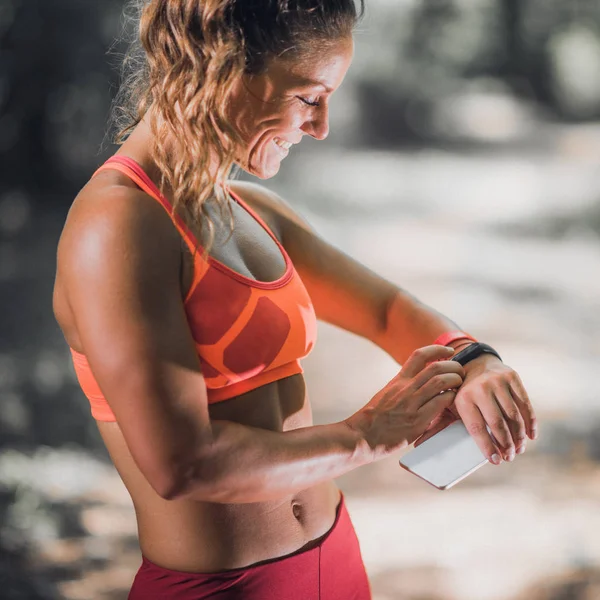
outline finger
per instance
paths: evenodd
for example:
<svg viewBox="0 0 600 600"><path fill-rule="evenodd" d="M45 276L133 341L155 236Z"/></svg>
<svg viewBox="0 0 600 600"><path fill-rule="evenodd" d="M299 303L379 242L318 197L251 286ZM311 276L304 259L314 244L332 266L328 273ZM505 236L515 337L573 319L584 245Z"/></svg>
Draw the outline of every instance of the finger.
<svg viewBox="0 0 600 600"><path fill-rule="evenodd" d="M500 445L504 460L510 461L514 460L515 452L511 431L495 395L492 391L487 391L485 399L477 404L478 408L490 429L496 441Z"/></svg>
<svg viewBox="0 0 600 600"><path fill-rule="evenodd" d="M461 407L461 416L464 424L467 430L474 440L481 451L491 463L497 464L492 459L492 454L501 454L500 450L495 444L487 430L486 422L477 405L470 403Z"/></svg>
<svg viewBox="0 0 600 600"><path fill-rule="evenodd" d="M449 411L457 418L455 419L460 419L460 415L456 407L455 403L453 403L449 408L448 406L448 411Z"/></svg>
<svg viewBox="0 0 600 600"><path fill-rule="evenodd" d="M439 394L438 394L428 402L422 405L419 409L419 417L426 423L430 423L450 406L454 402L456 395L456 390L447 390Z"/></svg>
<svg viewBox="0 0 600 600"><path fill-rule="evenodd" d="M437 417L436 417L425 433L420 436L414 443L415 448L441 431L458 419L452 412L447 409Z"/></svg>
<svg viewBox="0 0 600 600"><path fill-rule="evenodd" d="M528 435L532 440L537 438L537 419L534 410L527 393L518 374L515 372L513 377L508 381L512 392L513 397L516 397L522 416L524 420Z"/></svg>
<svg viewBox="0 0 600 600"><path fill-rule="evenodd" d="M415 349L405 362L401 372L407 377L414 377L427 366L428 363L441 359L446 359L454 354L454 349L447 346L435 345L431 345Z"/></svg>
<svg viewBox="0 0 600 600"><path fill-rule="evenodd" d="M463 381L459 374L453 373L444 373L446 374L435 375L430 379L420 388L417 391L416 399L420 406L430 401L446 390L456 390L462 385Z"/></svg>
<svg viewBox="0 0 600 600"><path fill-rule="evenodd" d="M525 451L526 443L526 431L525 422L522 416L518 405L512 395L508 384L502 383L494 389L494 394L510 430L514 446L517 454L521 454Z"/></svg>
<svg viewBox="0 0 600 600"><path fill-rule="evenodd" d="M429 365L414 377L415 390L416 390L428 383L431 380L437 376L448 374L455 374L459 376L460 380L456 386L457 388L462 384L466 374L462 365L456 361L444 360Z"/></svg>

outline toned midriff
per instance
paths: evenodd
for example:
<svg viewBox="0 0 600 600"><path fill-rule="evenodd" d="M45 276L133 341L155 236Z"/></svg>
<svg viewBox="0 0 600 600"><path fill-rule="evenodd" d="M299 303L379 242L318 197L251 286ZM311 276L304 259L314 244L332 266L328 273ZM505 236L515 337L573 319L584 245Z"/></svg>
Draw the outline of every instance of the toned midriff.
<svg viewBox="0 0 600 600"><path fill-rule="evenodd" d="M142 553L154 563L168 568L185 571L212 572L247 566L265 560L283 556L313 546L332 527L339 498L339 489L330 481L292 495L284 496L275 501L237 504L219 504L182 499L167 501L156 494L134 463L116 422L98 422L100 432L116 467L132 498L135 507ZM305 388L303 375L299 374L266 385L241 396L210 405L209 410L211 418L228 420L274 431L284 431L312 425L311 407Z"/></svg>

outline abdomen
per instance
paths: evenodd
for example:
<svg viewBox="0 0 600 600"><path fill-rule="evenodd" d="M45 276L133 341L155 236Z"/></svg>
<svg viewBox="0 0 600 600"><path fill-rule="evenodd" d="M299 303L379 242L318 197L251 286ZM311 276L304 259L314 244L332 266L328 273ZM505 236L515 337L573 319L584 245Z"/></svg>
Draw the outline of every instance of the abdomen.
<svg viewBox="0 0 600 600"><path fill-rule="evenodd" d="M133 461L117 423L98 422L98 427L113 461L132 498L136 512L142 553L151 561L163 567L184 571L211 572L244 567L259 561L275 558L294 552L327 532L333 523L340 492L331 481L267 502L236 504L208 503L185 499L166 501L156 494ZM302 375L295 375L256 389L235 398L209 405L211 419L229 420L254 427L282 432L312 425L312 412Z"/></svg>

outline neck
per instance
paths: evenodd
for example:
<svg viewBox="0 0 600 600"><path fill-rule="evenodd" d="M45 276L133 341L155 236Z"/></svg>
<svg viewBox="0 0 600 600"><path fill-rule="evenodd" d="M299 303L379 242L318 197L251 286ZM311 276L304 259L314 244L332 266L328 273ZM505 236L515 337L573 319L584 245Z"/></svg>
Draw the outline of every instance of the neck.
<svg viewBox="0 0 600 600"><path fill-rule="evenodd" d="M118 150L116 154L123 154L136 160L148 175L158 186L161 178L161 172L152 155L153 140L154 138L150 124L150 119L153 113L153 107L151 106L142 119ZM181 153L177 141L169 137L165 143L166 154L169 158L172 165L176 164ZM210 152L212 159L210 166L211 180L216 179L217 165L214 153ZM171 190L168 184L164 195L171 200ZM161 119L157 115L157 127L160 128L161 124Z"/></svg>

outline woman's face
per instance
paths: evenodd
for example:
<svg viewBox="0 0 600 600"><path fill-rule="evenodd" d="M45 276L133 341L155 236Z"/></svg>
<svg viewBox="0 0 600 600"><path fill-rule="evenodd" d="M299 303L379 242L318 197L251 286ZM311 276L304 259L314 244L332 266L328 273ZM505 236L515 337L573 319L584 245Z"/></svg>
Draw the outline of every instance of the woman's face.
<svg viewBox="0 0 600 600"><path fill-rule="evenodd" d="M244 77L236 87L230 102L230 113L232 122L243 138L245 146L237 162L246 171L262 179L273 177L278 172L281 162L290 152L291 144L298 144L305 133L319 140L325 139L329 130L329 102L332 94L342 82L351 62L353 54L353 41L351 37L340 41L325 51L321 50L312 58L299 62L284 61L280 59L271 61L265 74Z"/></svg>

